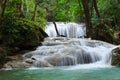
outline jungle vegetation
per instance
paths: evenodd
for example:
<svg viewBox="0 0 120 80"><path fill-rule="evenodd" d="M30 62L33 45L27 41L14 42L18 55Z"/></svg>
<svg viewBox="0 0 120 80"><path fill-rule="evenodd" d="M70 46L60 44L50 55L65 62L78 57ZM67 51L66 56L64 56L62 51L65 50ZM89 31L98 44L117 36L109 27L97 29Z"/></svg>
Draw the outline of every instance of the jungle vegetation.
<svg viewBox="0 0 120 80"><path fill-rule="evenodd" d="M55 23L56 21L69 22L86 23L87 31L87 36L85 37L90 37L94 39L103 40L111 43L118 44L120 43L120 18L120 0L0 0L0 46L6 46L10 48L18 49L26 49L39 45L42 40L46 37L47 37L47 34L43 31L45 28L46 23L50 21Z"/></svg>

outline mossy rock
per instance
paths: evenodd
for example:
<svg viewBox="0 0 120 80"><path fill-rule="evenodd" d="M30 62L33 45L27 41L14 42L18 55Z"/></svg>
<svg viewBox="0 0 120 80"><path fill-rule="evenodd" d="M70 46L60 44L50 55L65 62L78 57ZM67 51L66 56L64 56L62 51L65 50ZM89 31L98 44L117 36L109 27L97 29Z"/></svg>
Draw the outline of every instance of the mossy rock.
<svg viewBox="0 0 120 80"><path fill-rule="evenodd" d="M120 68L120 47L118 47L112 50L112 65L117 66L119 66Z"/></svg>
<svg viewBox="0 0 120 80"><path fill-rule="evenodd" d="M48 36L43 30L41 27L41 26L38 25L34 22L26 19L22 19L9 16L6 16L0 19L0 40L1 44L2 44L9 47L17 47L21 49L27 49L31 48L30 49L35 47L39 45L40 45L40 44L44 39L44 38Z"/></svg>

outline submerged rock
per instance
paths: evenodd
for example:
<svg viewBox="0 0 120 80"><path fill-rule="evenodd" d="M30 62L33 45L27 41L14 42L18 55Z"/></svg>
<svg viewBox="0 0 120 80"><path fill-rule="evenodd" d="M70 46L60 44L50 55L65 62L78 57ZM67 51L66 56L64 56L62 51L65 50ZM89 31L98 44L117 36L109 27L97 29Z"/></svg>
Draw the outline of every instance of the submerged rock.
<svg viewBox="0 0 120 80"><path fill-rule="evenodd" d="M116 48L112 51L112 65L117 66L119 66L120 68L120 46Z"/></svg>

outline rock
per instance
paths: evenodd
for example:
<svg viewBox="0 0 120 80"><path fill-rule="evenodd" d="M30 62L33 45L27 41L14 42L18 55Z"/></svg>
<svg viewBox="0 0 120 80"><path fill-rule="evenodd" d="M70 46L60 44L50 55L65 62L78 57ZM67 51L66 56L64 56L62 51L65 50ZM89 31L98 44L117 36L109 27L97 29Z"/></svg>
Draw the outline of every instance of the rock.
<svg viewBox="0 0 120 80"><path fill-rule="evenodd" d="M57 66L57 65L61 63L59 62L61 62L63 57L61 55L57 54L57 55L50 56L44 59L47 61L51 64L55 66Z"/></svg>
<svg viewBox="0 0 120 80"><path fill-rule="evenodd" d="M18 54L20 55L11 56L7 56L6 60L7 58L7 62L8 63L4 64L3 68L27 68L31 67L33 62L32 63L32 59L31 61L28 59L24 60L23 56L21 55L23 54Z"/></svg>
<svg viewBox="0 0 120 80"><path fill-rule="evenodd" d="M47 60L40 59L36 61L33 63L33 66L38 67L51 67L53 66L46 61Z"/></svg>
<svg viewBox="0 0 120 80"><path fill-rule="evenodd" d="M6 51L1 47L0 48L0 69L2 67L5 62L6 55Z"/></svg>
<svg viewBox="0 0 120 80"><path fill-rule="evenodd" d="M24 58L31 58L33 55L33 51L31 52L29 52L23 55Z"/></svg>
<svg viewBox="0 0 120 80"><path fill-rule="evenodd" d="M74 63L74 61L73 56L69 55L62 55L56 54L58 55L54 55L50 57L45 58L45 60L49 62L51 65L56 66L64 66L62 65L67 66L75 64Z"/></svg>
<svg viewBox="0 0 120 80"><path fill-rule="evenodd" d="M25 60L26 63L31 64L36 60L34 60L29 58Z"/></svg>
<svg viewBox="0 0 120 80"><path fill-rule="evenodd" d="M17 54L19 55L11 56L7 56L6 59L8 61L16 61L23 60L23 58L21 54Z"/></svg>
<svg viewBox="0 0 120 80"><path fill-rule="evenodd" d="M120 68L120 47L118 47L112 50L112 65L117 66L119 66Z"/></svg>
<svg viewBox="0 0 120 80"><path fill-rule="evenodd" d="M115 39L114 43L115 41L115 44L120 44L120 31L116 31L114 34Z"/></svg>
<svg viewBox="0 0 120 80"><path fill-rule="evenodd" d="M32 65L31 64L25 63L21 61L10 61L6 63L3 67L4 68L28 68Z"/></svg>

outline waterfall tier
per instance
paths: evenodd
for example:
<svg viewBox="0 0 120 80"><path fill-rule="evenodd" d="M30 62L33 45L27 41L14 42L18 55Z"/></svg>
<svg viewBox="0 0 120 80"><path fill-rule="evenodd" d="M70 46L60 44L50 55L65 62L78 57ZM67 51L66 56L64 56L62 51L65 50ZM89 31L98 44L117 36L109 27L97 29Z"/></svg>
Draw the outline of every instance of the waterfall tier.
<svg viewBox="0 0 120 80"><path fill-rule="evenodd" d="M57 27L59 34L65 36L69 38L77 38L86 36L86 29L85 24L81 23L82 24L72 23L74 22L70 23L56 22ZM47 26L46 27L45 31L49 36L50 37L56 37L57 36L54 25L52 22L48 22Z"/></svg>
<svg viewBox="0 0 120 80"><path fill-rule="evenodd" d="M111 63L111 51L114 46L115 45L112 45L108 43L101 41L92 40L88 39L79 39L71 38L57 37L51 38L49 37L48 39L47 37L43 43L43 46L38 47L36 50L29 53L27 53L23 56L27 59L35 60L33 62L33 66L37 67L41 67L58 66L67 66L81 64L81 65L85 64L89 64L93 63L92 64L96 63L110 65Z"/></svg>

